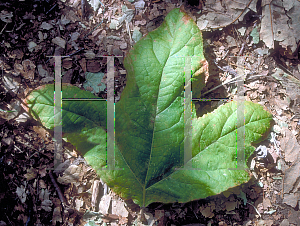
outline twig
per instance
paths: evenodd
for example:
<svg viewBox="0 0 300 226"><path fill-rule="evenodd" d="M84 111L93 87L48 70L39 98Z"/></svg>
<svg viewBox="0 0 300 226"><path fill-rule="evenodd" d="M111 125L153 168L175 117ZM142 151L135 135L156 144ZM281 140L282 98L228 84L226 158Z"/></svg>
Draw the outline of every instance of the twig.
<svg viewBox="0 0 300 226"><path fill-rule="evenodd" d="M46 15L54 9L57 4L54 4L53 8L52 6L50 10L46 12Z"/></svg>
<svg viewBox="0 0 300 226"><path fill-rule="evenodd" d="M104 17L105 7L103 3L99 0L99 1L103 8L102 14L103 16L102 17L102 21L91 31L86 35L85 35L83 39L84 39L97 29L103 22Z"/></svg>
<svg viewBox="0 0 300 226"><path fill-rule="evenodd" d="M13 224L10 220L5 212L4 213L6 217L10 223L10 225L14 225Z"/></svg>
<svg viewBox="0 0 300 226"><path fill-rule="evenodd" d="M249 205L253 206L254 210L255 209L261 219L261 215L257 209L254 205L248 202L246 203L251 204Z"/></svg>
<svg viewBox="0 0 300 226"><path fill-rule="evenodd" d="M244 75L240 75L227 81L219 85L204 93L201 95L204 95L222 86L229 83L236 82L234 81L241 77Z"/></svg>
<svg viewBox="0 0 300 226"><path fill-rule="evenodd" d="M227 72L233 75L233 76L237 76L233 78L217 86L202 94L200 95L202 96L220 87L233 81L242 76L243 75L238 76L237 75L236 71L230 68L226 69L221 68L216 62L217 61L214 61L215 65L220 69L223 71Z"/></svg>
<svg viewBox="0 0 300 226"><path fill-rule="evenodd" d="M70 54L66 56L62 56L62 59L73 56L74 55L85 49L84 47L80 49L75 52Z"/></svg>
<svg viewBox="0 0 300 226"><path fill-rule="evenodd" d="M227 68L225 69L221 67L214 61L215 65L221 70L225 72L227 72L231 74L235 77L217 86L202 94L200 95L202 96L222 86L226 84L230 84L229 83L240 81L237 79L241 77L244 75L238 75L236 71L235 70L231 68ZM262 75L254 75L247 79L253 78L256 77L264 76ZM252 72L250 73L248 74L255 74Z"/></svg>
<svg viewBox="0 0 300 226"><path fill-rule="evenodd" d="M235 22L244 12L249 6L251 4L252 0L250 0L246 7L245 7L235 20L234 20L230 23L229 24L218 27L216 29L228 26Z"/></svg>
<svg viewBox="0 0 300 226"><path fill-rule="evenodd" d="M0 33L0 36L6 27L8 23L6 23Z"/></svg>
<svg viewBox="0 0 300 226"><path fill-rule="evenodd" d="M65 201L62 193L58 185L55 180L55 179L51 170L49 171L49 175L54 186L58 194L58 195L63 207L65 208L67 205Z"/></svg>

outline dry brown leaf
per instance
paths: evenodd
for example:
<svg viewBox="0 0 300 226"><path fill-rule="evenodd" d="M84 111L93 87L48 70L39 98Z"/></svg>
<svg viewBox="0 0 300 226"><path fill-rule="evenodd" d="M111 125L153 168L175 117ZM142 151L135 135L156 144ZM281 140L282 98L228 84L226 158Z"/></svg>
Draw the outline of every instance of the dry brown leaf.
<svg viewBox="0 0 300 226"><path fill-rule="evenodd" d="M30 169L27 169L27 172L24 176L27 180L28 181L36 178L37 176L37 170L31 167Z"/></svg>
<svg viewBox="0 0 300 226"><path fill-rule="evenodd" d="M285 154L285 161L290 162L294 162L299 158L300 146L297 141L295 137L289 129L285 128L283 128L285 135L281 141L280 142L281 148L282 150Z"/></svg>

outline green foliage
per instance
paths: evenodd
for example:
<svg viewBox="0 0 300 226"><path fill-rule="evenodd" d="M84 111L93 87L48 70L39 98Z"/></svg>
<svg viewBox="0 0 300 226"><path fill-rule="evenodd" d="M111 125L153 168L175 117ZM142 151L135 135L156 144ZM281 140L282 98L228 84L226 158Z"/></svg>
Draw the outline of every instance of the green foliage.
<svg viewBox="0 0 300 226"><path fill-rule="evenodd" d="M123 62L127 70L127 83L120 100L115 106L115 167L122 170L103 170L106 164L106 101L63 101L62 114L63 135L83 154L87 161L97 172L100 177L118 194L124 198L132 198L134 202L142 206L146 206L153 202L186 202L221 193L229 188L246 182L250 179L248 173L244 170L228 170L236 167L236 131L242 128L237 128L237 103L233 101L220 107L213 112L200 118L193 111L192 130L192 157L185 166L197 168L202 170L183 169L184 149L184 99L184 77L185 57L190 55L193 83L193 96L200 96L201 89L204 85L204 77L201 72L203 59L202 34L192 19L178 9L174 9L168 14L163 24L136 43ZM257 104L250 102L245 102L245 148L246 160L254 150L251 143L260 141L269 128L272 115ZM53 129L53 97L54 85L45 85L32 92L26 99L32 115L41 121L46 128ZM63 85L63 98L96 98L93 94L69 85Z"/></svg>

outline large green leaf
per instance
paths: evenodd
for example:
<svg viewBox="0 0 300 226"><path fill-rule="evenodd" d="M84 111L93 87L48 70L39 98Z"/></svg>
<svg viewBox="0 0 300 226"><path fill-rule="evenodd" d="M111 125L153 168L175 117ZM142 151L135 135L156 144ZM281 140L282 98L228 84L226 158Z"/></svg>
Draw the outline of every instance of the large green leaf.
<svg viewBox="0 0 300 226"><path fill-rule="evenodd" d="M211 196L248 181L250 175L244 170L228 170L236 167L236 137L237 131L243 128L237 128L237 103L233 101L220 107L212 113L196 118L194 110L192 125L192 157L187 164L188 168L184 168L184 142L186 138L184 134L184 77L185 57L190 55L193 83L193 95L199 96L201 89L204 85L204 77L202 73L203 52L201 32L192 19L178 9L174 9L170 12L161 26L137 42L125 59L124 63L127 70L127 84L122 94L121 99L115 106L115 166L118 170L103 170L106 164L106 101L63 101L62 114L63 135L83 154L87 161L97 172L102 179L118 194L124 198L132 198L134 202L142 206L146 206L153 202L186 202ZM245 102L245 152L246 160L254 150L251 143L260 141L269 128L272 115L257 104L250 102ZM54 85L45 85L32 92L26 99L32 115L39 120L49 129L53 129L53 97ZM69 85L62 85L63 98L87 98L96 96Z"/></svg>

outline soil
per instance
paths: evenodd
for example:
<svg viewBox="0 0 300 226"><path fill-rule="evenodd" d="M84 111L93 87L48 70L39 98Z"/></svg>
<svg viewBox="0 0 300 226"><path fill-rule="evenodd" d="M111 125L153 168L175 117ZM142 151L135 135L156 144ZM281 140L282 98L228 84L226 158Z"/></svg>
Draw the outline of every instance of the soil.
<svg viewBox="0 0 300 226"><path fill-rule="evenodd" d="M86 1L63 1L45 0L25 1L13 0L0 2L1 9L0 24L1 54L0 58L1 74L0 96L1 100L0 113L0 182L0 225L135 225L249 225L300 225L299 197L299 185L295 181L299 180L298 160L299 146L299 101L295 96L297 92L287 92L285 85L271 75L280 64L295 69L299 64L299 58L288 58L278 50L259 60L254 53L255 49L266 48L262 42L251 46L249 41L237 33L236 28L241 25L231 24L223 29L203 32L205 56L209 64L209 76L203 93L223 83L230 76L228 68L237 69L239 63L235 53L241 52L241 45L246 44L243 54L246 69L249 73L245 79L245 98L262 105L278 119L274 124L275 144L270 138L259 144L267 147L270 158L256 162L253 178L247 183L218 195L186 203L174 203L170 204L154 203L143 209L130 200L122 200L107 187L71 144L63 141L63 164L53 172L54 162L54 150L53 133L46 130L21 107L26 94L39 86L54 82L54 60L51 56L56 55L67 56L62 58L62 82L74 85L82 89L86 88L104 99L108 98L106 88L100 91L94 86L85 87L87 72L105 73L101 81L105 84L107 76L107 56L121 56L114 59L115 73L115 102L119 101L121 93L126 85L126 71L123 64L123 58L135 43L132 32L137 26L143 35L158 27L171 9L184 5L186 11L194 17L206 1L146 1L143 10L138 10L132 2L116 0L104 0L99 7L105 10L98 14ZM233 98L236 94L236 83L229 83L203 95L210 102L196 101L199 116L211 111L222 103L221 98ZM124 22L119 29L111 29L111 21L122 14L122 5L126 5L128 9L137 10L132 21L128 23L130 36ZM102 200L103 210L99 210L100 197L99 192L117 205L120 212L114 212L110 204ZM243 25L249 35L257 20L249 15L248 19ZM284 190L289 183L295 185L288 193ZM234 45L229 41L229 35L238 44ZM278 121L288 124L285 128ZM279 154L276 145L281 146Z"/></svg>

